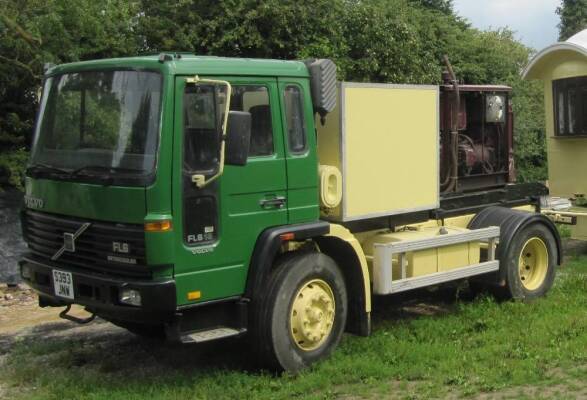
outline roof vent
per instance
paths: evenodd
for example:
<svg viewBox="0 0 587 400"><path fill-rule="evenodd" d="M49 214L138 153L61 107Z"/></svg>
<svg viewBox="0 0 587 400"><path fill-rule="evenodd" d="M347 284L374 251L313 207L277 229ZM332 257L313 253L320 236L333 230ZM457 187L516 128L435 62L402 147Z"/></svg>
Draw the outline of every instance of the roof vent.
<svg viewBox="0 0 587 400"><path fill-rule="evenodd" d="M166 62L167 61L171 61L173 60L173 56L170 54L164 53L160 53L158 59L159 62L162 63Z"/></svg>

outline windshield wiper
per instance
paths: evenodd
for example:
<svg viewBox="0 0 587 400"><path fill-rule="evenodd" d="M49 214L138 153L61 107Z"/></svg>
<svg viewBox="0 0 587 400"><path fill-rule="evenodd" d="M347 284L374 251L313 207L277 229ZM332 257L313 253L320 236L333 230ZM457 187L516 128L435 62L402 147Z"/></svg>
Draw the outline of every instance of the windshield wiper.
<svg viewBox="0 0 587 400"><path fill-rule="evenodd" d="M105 173L122 172L140 172L140 170L124 168L117 167L113 167L97 165L88 165L75 169L69 173L73 176L77 176L81 174L87 175L87 172L101 172Z"/></svg>
<svg viewBox="0 0 587 400"><path fill-rule="evenodd" d="M39 172L54 173L60 174L63 175L68 175L71 173L67 170L51 166L47 164L41 163L35 163L26 169L26 174L31 175L38 175Z"/></svg>
<svg viewBox="0 0 587 400"><path fill-rule="evenodd" d="M70 178L75 178L80 177L91 178L92 180L97 179L99 183L108 186L112 184L113 178L110 173L113 169L109 167L99 166L84 166L71 171L69 175ZM99 173L92 173L88 174L89 171L96 171Z"/></svg>
<svg viewBox="0 0 587 400"><path fill-rule="evenodd" d="M70 177L74 178L78 177L82 177L96 179L100 180L102 185L111 185L114 179L113 174L116 174L117 172L130 173L142 172L142 170L132 169L129 168L113 167L98 165L85 165L87 166L80 167L70 172Z"/></svg>

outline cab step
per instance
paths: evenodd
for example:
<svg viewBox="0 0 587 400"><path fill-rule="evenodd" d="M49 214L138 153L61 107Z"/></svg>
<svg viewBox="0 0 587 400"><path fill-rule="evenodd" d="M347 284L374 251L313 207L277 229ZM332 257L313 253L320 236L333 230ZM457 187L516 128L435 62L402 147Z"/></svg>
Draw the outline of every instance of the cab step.
<svg viewBox="0 0 587 400"><path fill-rule="evenodd" d="M187 344L190 343L201 343L210 341L220 339L239 336L247 332L245 328L237 329L226 327L218 327L212 329L188 333L181 335L180 338L181 343Z"/></svg>

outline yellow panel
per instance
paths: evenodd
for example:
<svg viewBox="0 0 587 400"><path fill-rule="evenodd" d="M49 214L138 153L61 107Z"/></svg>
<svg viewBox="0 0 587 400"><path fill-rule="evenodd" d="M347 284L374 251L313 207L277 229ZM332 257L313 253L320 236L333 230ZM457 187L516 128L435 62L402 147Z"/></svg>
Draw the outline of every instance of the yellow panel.
<svg viewBox="0 0 587 400"><path fill-rule="evenodd" d="M452 269L459 268L478 263L480 258L480 247L479 242L470 242L461 244L443 247L438 249L438 271L447 271Z"/></svg>
<svg viewBox="0 0 587 400"><path fill-rule="evenodd" d="M407 254L407 266L406 277L413 277L431 274L438 271L438 258L437 249L429 249L416 252L411 252ZM401 279L401 272L399 264L395 259L392 264L393 266L393 279Z"/></svg>
<svg viewBox="0 0 587 400"><path fill-rule="evenodd" d="M573 226L571 226L571 237L574 239L587 241L587 215L580 217L577 218L577 224Z"/></svg>
<svg viewBox="0 0 587 400"><path fill-rule="evenodd" d="M476 264L480 262L480 245L478 241L446 246L407 253L407 261L406 278L421 276ZM374 249L374 243L390 243L430 238L438 235L439 227L427 226L417 230L409 230L398 232L381 232L375 233L366 238L362 243L364 253L371 263ZM393 275L393 280L401 278L401 272L396 255L392 261ZM467 229L451 226L453 227L445 227L449 234L453 234L467 231Z"/></svg>
<svg viewBox="0 0 587 400"><path fill-rule="evenodd" d="M334 224L330 224L330 231L328 236L337 237L347 242L353 249L360 262L365 294L366 294L365 305L365 312L371 312L371 291L370 276L366 258L363 249L354 235L347 229L340 225Z"/></svg>
<svg viewBox="0 0 587 400"><path fill-rule="evenodd" d="M552 86L552 80L545 81L545 95L547 148L549 172L549 186L551 196L565 197L567 198L572 197L577 193L582 193L587 195L587 138L582 137L574 138L561 138L555 136L554 119L554 110ZM587 76L587 59L585 62L583 75ZM554 77L559 80L559 76L555 74Z"/></svg>
<svg viewBox="0 0 587 400"><path fill-rule="evenodd" d="M398 214L403 212L438 208L439 199L438 178L438 87L427 86L367 85L343 83L341 94L344 101L342 105L343 153L343 207L345 220L354 220L372 216Z"/></svg>
<svg viewBox="0 0 587 400"><path fill-rule="evenodd" d="M587 76L587 57L576 51L568 50L558 50L545 55L533 68L527 78L532 79L536 78L544 80L544 87L548 162L550 195L561 197L571 197L576 193L587 193L587 138L565 138L555 137L555 126L552 81L555 80L576 77Z"/></svg>
<svg viewBox="0 0 587 400"><path fill-rule="evenodd" d="M337 167L342 173L341 152L341 147L340 112L339 101L337 101L337 105L333 111L327 115L323 125L318 113L316 118L315 125L317 129L317 144L319 163L322 165L327 165ZM338 221L342 220L342 215L341 204L333 209L321 209L321 213L322 217L329 220Z"/></svg>

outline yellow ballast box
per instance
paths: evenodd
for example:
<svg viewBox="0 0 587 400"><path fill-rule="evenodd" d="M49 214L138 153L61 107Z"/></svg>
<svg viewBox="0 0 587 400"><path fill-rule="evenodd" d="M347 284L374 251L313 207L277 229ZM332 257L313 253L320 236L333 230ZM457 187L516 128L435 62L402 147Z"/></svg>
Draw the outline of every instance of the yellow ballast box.
<svg viewBox="0 0 587 400"><path fill-rule="evenodd" d="M462 243L406 253L407 262L406 273L406 278L409 278L432 274L438 272L442 272L479 263L480 257L480 245L478 241ZM431 238L439 235L439 227L426 227L418 230L410 230L398 232L391 232L378 234L372 236L363 243L363 247L366 255L373 255L373 243L393 243ZM397 280L402 278L400 266L398 260L397 255L394 255L392 262L392 279ZM467 229L454 227L444 227L445 234L454 234L468 231Z"/></svg>
<svg viewBox="0 0 587 400"><path fill-rule="evenodd" d="M339 86L339 96L335 110L327 115L324 125L317 119L316 124L318 132L318 152L320 164L338 168L342 174L342 201L334 208L322 205L322 217L334 221L350 221L439 208L439 119L437 86L358 83L342 82Z"/></svg>

